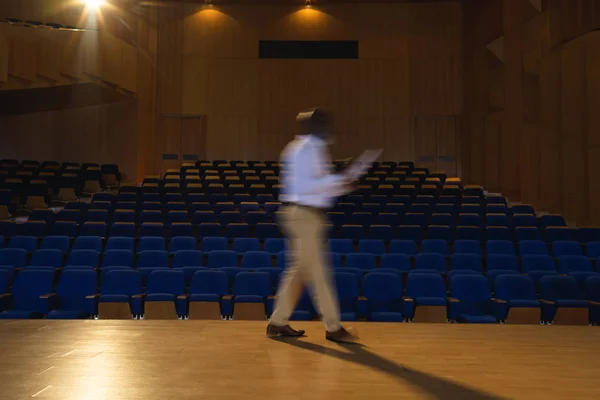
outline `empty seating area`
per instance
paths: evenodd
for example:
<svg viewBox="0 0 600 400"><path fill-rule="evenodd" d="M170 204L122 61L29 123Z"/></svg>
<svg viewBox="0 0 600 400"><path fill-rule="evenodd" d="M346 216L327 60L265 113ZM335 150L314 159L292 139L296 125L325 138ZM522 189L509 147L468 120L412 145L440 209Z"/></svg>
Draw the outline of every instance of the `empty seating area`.
<svg viewBox="0 0 600 400"><path fill-rule="evenodd" d="M14 211L41 209L47 208L54 202L77 201L82 194L93 194L101 191L106 188L118 186L121 178L121 174L117 165L109 164L82 163L46 161L41 162L29 160L20 161L16 160L2 159L0 163L0 220L8 219Z"/></svg>
<svg viewBox="0 0 600 400"><path fill-rule="evenodd" d="M98 316L102 318L204 318L265 319L272 311L274 293L291 254L277 224L279 213L286 212L278 198L285 167L276 162L202 161L169 171L162 177L147 177L141 186L120 186L117 192L95 192L90 202L68 201L62 210L33 209L27 222L0 221L0 268L6 286L1 288L15 299L11 308L4 304L0 318L30 317L71 318ZM485 323L503 321L525 323L549 322L586 324L599 322L595 302L599 300L597 260L600 255L600 229L587 228L569 229L561 215L537 216L533 206L508 204L502 196L486 197L481 187L463 186L459 179L415 167L410 163L377 163L361 181L358 191L340 199L329 213L329 239L323 244L334 268L343 319L382 321L449 321ZM306 292L299 303L293 319L313 319L318 316ZM35 298L43 298L44 308L33 307ZM58 165L54 176L67 173L65 166ZM11 166L16 173L26 163ZM38 174L48 166L38 165Z"/></svg>

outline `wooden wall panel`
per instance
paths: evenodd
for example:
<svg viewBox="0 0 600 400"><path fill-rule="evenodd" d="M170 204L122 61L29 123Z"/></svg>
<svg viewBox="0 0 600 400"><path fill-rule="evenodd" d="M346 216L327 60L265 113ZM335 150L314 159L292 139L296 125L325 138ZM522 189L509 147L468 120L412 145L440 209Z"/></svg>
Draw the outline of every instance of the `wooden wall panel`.
<svg viewBox="0 0 600 400"><path fill-rule="evenodd" d="M487 190L494 192L501 191L501 176L503 167L501 160L503 121L501 117L501 113L487 116L485 123L485 132L483 142L483 149L484 161L483 159L484 173L483 177Z"/></svg>
<svg viewBox="0 0 600 400"><path fill-rule="evenodd" d="M587 190L587 157L583 157L587 148L587 119L586 54L585 41L578 40L567 45L561 53L561 102L562 121L560 134L563 163L562 197L563 211L565 216L574 220L586 220L588 209L587 204L588 199Z"/></svg>
<svg viewBox="0 0 600 400"><path fill-rule="evenodd" d="M449 2L441 4L368 4L320 5L311 9L286 5L230 5L211 8L190 4L183 7L178 4L159 10L158 104L160 114L206 115L206 154L208 158L278 158L281 150L296 132L295 116L299 110L316 105L328 107L334 112L337 143L333 150L334 157L350 157L368 146L386 146L386 156L414 159L414 141L410 121L413 115L458 115L462 108L462 18L460 2ZM360 60L257 60L257 41L262 40L360 40Z"/></svg>

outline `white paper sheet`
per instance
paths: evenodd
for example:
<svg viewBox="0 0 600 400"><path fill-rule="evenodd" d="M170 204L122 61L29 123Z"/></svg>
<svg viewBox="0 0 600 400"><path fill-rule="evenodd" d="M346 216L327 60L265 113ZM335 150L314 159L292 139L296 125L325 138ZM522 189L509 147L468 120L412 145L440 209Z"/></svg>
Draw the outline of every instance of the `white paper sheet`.
<svg viewBox="0 0 600 400"><path fill-rule="evenodd" d="M359 178L366 173L375 161L379 158L382 153L383 149L377 149L375 150L368 150L364 151L358 159L351 165L347 168L344 174L349 180L355 180Z"/></svg>

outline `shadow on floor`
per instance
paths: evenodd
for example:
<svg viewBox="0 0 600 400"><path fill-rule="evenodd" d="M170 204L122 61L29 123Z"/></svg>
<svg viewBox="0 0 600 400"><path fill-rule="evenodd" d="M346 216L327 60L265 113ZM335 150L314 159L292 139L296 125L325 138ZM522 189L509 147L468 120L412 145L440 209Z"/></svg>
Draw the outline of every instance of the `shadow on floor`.
<svg viewBox="0 0 600 400"><path fill-rule="evenodd" d="M504 398L498 396L476 390L444 378L434 376L429 374L405 367L371 352L364 345L358 344L339 344L349 351L347 352L338 350L298 339L290 338L273 338L273 340L286 343L291 346L333 357L365 366L386 373L395 379L412 384L437 399L484 400L499 400Z"/></svg>

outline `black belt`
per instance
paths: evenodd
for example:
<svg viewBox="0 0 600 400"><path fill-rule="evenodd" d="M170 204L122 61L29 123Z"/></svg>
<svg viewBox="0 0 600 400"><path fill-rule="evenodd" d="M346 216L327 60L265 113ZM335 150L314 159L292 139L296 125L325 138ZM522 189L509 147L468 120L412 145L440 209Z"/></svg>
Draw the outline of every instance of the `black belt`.
<svg viewBox="0 0 600 400"><path fill-rule="evenodd" d="M325 215L329 210L328 208L323 208L296 203L292 202L287 202L289 203L284 203L285 206L293 206L305 209Z"/></svg>

